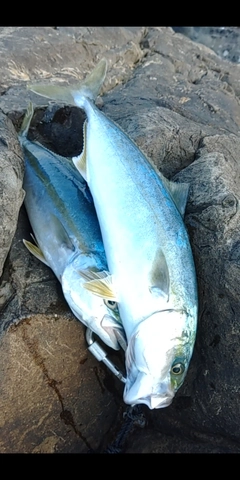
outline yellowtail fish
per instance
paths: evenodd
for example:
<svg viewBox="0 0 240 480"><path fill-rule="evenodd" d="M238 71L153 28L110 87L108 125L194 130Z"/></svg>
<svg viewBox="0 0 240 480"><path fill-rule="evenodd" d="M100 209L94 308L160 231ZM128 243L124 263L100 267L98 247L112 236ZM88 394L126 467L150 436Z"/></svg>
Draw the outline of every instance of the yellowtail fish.
<svg viewBox="0 0 240 480"><path fill-rule="evenodd" d="M77 171L71 161L53 153L38 143L29 141L27 135L29 127L33 114L33 106L30 104L22 125L19 139L23 149L25 161L25 173L23 186L26 193L25 200L25 205L36 240L37 246L26 240L24 242L31 253L51 268L62 285L63 293L68 304L75 316L95 333L109 346L116 350L122 346L125 350L126 346L125 334L120 320L117 303L110 298L99 298L84 287L86 277L97 279L108 276L107 263L100 230L92 198L85 181Z"/></svg>
<svg viewBox="0 0 240 480"><path fill-rule="evenodd" d="M120 128L95 106L94 101L104 80L106 72L106 61L102 60L81 85L63 87L44 85L32 85L28 87L37 94L76 105L85 111L87 118L84 127L84 149L80 156L73 159L75 165L87 181L93 197L100 225L109 268L111 275L104 279L96 279L93 274L86 277L85 287L91 292L103 298L111 298L118 303L121 318L127 338L126 363L127 376L124 393L124 401L130 405L145 403L150 409L166 407L171 404L175 394L184 381L193 351L197 325L197 311L198 305L196 276L192 252L183 219L188 193L188 185L171 182L164 178L151 164L135 144Z"/></svg>

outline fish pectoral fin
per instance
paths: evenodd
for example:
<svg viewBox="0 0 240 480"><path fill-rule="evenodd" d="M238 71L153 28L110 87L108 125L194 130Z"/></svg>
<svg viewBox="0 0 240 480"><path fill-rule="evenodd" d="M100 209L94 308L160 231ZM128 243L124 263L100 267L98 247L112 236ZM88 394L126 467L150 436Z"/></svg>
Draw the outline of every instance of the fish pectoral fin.
<svg viewBox="0 0 240 480"><path fill-rule="evenodd" d="M117 302L116 294L115 293L112 288L112 276L108 276L103 279L92 280L87 282L84 282L83 285L84 288L90 291L96 295L106 299L112 300Z"/></svg>
<svg viewBox="0 0 240 480"><path fill-rule="evenodd" d="M104 271L100 272L92 271L79 271L79 273L83 278L87 280L87 281L83 283L83 287L90 291L94 294L102 298L112 300L117 302L117 296L114 290L113 281L113 276L108 272Z"/></svg>
<svg viewBox="0 0 240 480"><path fill-rule="evenodd" d="M110 273L109 272L104 270L102 271L97 271L91 270L87 269L89 270L78 270L79 274L86 280L89 281L97 279L101 279L106 277L110 275Z"/></svg>
<svg viewBox="0 0 240 480"><path fill-rule="evenodd" d="M74 251L75 247L70 238L66 230L58 218L53 214L50 215L51 219L51 228L56 237L59 241L61 243L65 245L69 250Z"/></svg>
<svg viewBox="0 0 240 480"><path fill-rule="evenodd" d="M185 183L178 183L170 181L167 179L161 176L161 177L166 188L170 193L173 199L175 204L181 215L183 217L185 212L187 201L189 190L189 184Z"/></svg>
<svg viewBox="0 0 240 480"><path fill-rule="evenodd" d="M125 332L122 323L119 322L109 315L105 315L101 323L102 328L107 332L113 342L115 343L114 340L116 339L120 346L125 352L127 348L127 341Z"/></svg>
<svg viewBox="0 0 240 480"><path fill-rule="evenodd" d="M42 252L39 247L28 241L24 239L23 238L23 242L25 246L31 254L32 254L39 260L49 267L49 265L46 260Z"/></svg>
<svg viewBox="0 0 240 480"><path fill-rule="evenodd" d="M86 156L86 137L87 121L84 122L83 131L83 149L82 153L78 156L73 157L72 160L75 166L86 181L87 179L87 175Z"/></svg>
<svg viewBox="0 0 240 480"><path fill-rule="evenodd" d="M154 297L163 299L163 300L168 302L169 298L169 295L168 295L162 290L158 287L156 286L150 286L149 289L150 292Z"/></svg>
<svg viewBox="0 0 240 480"><path fill-rule="evenodd" d="M152 267L150 274L150 283L149 290L154 297L161 297L168 301L169 296L170 280L169 270L165 256L161 248L158 248L155 255L153 262Z"/></svg>

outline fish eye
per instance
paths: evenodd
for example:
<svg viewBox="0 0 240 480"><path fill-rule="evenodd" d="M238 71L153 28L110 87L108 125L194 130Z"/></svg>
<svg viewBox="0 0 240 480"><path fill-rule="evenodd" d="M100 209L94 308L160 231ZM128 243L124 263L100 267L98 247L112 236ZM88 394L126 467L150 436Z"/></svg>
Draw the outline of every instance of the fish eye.
<svg viewBox="0 0 240 480"><path fill-rule="evenodd" d="M174 375L179 375L183 374L184 370L185 370L185 366L181 363L178 362L178 363L173 364L171 368L171 373Z"/></svg>
<svg viewBox="0 0 240 480"><path fill-rule="evenodd" d="M117 308L117 302L111 300L105 299L104 298L104 302L106 306L112 310L116 310Z"/></svg>

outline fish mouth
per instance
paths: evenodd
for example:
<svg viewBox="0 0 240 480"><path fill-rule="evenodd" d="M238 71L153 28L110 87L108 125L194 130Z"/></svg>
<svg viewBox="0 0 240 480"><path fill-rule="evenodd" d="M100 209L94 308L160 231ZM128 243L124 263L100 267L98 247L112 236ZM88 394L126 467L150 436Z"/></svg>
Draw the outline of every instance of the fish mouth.
<svg viewBox="0 0 240 480"><path fill-rule="evenodd" d="M124 395L124 401L125 403L130 405L143 404L147 405L149 409L158 409L167 407L172 403L174 396L172 394L165 397L166 396L157 395L153 394L148 395L145 397L135 397L131 395L131 390L125 394Z"/></svg>
<svg viewBox="0 0 240 480"><path fill-rule="evenodd" d="M168 380L160 382L155 380L149 375L139 371L133 383L127 378L124 391L124 402L129 405L142 404L146 404L149 409L153 409L164 408L168 406L172 403L175 393L171 387Z"/></svg>
<svg viewBox="0 0 240 480"><path fill-rule="evenodd" d="M148 409L153 409L164 408L168 406L172 403L173 399L173 396L172 398L166 397L167 398L162 398L158 396L154 396L154 395L144 399L140 399L142 404L143 403L145 404L150 408Z"/></svg>

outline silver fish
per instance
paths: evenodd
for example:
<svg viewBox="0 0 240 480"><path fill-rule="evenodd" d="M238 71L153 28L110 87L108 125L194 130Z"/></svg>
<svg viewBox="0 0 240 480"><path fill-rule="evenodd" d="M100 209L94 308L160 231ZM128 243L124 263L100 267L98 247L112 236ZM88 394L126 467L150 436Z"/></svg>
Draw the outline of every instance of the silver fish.
<svg viewBox="0 0 240 480"><path fill-rule="evenodd" d="M87 181L93 197L100 225L109 268L111 275L107 279L92 279L86 282L86 288L103 298L111 293L118 305L121 318L127 336L126 365L127 377L124 393L124 401L129 404L145 403L150 409L166 407L171 403L177 390L184 381L192 354L196 335L198 302L196 276L192 252L183 219L188 193L188 185L171 182L164 178L152 165L130 138L112 121L105 116L94 104L94 100L104 80L106 72L106 61L102 60L81 86L58 87L42 85L30 85L29 89L41 95L76 105L85 111L87 118L84 128L84 150L80 156L73 159L76 166Z"/></svg>
<svg viewBox="0 0 240 480"><path fill-rule="evenodd" d="M33 112L32 104L30 104L22 125L19 139L23 149L25 160L25 173L23 186L26 193L25 204L28 215L36 240L37 246L25 240L24 243L31 253L51 268L62 285L63 293L68 304L75 316L95 333L109 346L116 350L122 346L125 350L126 346L125 334L120 320L117 303L110 298L100 298L88 291L83 285L88 277L89 273L97 278L108 276L106 258L99 226L92 198L83 179L69 160L53 153L38 143L29 141L27 135Z"/></svg>

